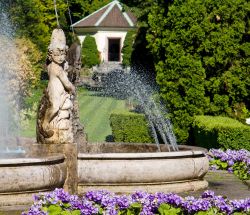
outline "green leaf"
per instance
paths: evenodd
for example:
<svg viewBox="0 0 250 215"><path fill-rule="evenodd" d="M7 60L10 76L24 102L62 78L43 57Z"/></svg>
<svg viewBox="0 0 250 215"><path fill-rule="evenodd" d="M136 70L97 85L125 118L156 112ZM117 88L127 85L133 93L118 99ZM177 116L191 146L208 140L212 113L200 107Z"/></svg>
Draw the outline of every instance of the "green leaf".
<svg viewBox="0 0 250 215"><path fill-rule="evenodd" d="M63 206L65 208L70 208L71 206L72 205L68 203L64 203Z"/></svg>
<svg viewBox="0 0 250 215"><path fill-rule="evenodd" d="M60 215L63 210L62 209L59 205L51 205L48 207L48 211L49 215Z"/></svg>
<svg viewBox="0 0 250 215"><path fill-rule="evenodd" d="M221 162L221 166L224 170L225 169L228 167L228 164L225 162Z"/></svg>
<svg viewBox="0 0 250 215"><path fill-rule="evenodd" d="M171 205L164 203L160 205L158 209L158 211L160 214L161 215L176 215L183 214L180 212L182 212L180 208L176 208L171 206Z"/></svg>
<svg viewBox="0 0 250 215"><path fill-rule="evenodd" d="M131 204L129 208L127 210L127 215L136 215L140 214L140 213L142 209L142 205L139 203L134 203L132 204Z"/></svg>
<svg viewBox="0 0 250 215"><path fill-rule="evenodd" d="M81 211L79 210L75 210L70 213L73 215L81 215Z"/></svg>
<svg viewBox="0 0 250 215"><path fill-rule="evenodd" d="M69 211L63 211L63 213L62 211L60 215L71 215L73 214Z"/></svg>

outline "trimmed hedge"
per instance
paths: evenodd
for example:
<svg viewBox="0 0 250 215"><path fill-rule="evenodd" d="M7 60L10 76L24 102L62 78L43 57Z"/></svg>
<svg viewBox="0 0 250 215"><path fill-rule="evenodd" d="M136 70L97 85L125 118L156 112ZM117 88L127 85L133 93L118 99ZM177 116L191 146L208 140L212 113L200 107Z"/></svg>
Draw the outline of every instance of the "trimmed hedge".
<svg viewBox="0 0 250 215"><path fill-rule="evenodd" d="M96 41L94 37L87 35L84 40L82 44L82 62L85 67L91 68L93 66L100 64L99 52L98 51Z"/></svg>
<svg viewBox="0 0 250 215"><path fill-rule="evenodd" d="M123 49L122 47L122 52L123 56L122 63L124 66L131 66L132 62L131 63L131 58L133 50L133 46L136 35L136 30L129 30L126 35L124 42Z"/></svg>
<svg viewBox="0 0 250 215"><path fill-rule="evenodd" d="M250 126L245 125L238 121L234 119L226 117L216 116L194 116L193 128L194 140L196 145L204 147L209 149L212 148L237 149L235 150L244 149L250 150Z"/></svg>
<svg viewBox="0 0 250 215"><path fill-rule="evenodd" d="M115 142L121 142L146 143L150 143L154 142L153 138L151 137L149 128L145 115L132 112L128 112L122 111L124 112L113 112L110 117L110 123L112 131L112 134Z"/></svg>

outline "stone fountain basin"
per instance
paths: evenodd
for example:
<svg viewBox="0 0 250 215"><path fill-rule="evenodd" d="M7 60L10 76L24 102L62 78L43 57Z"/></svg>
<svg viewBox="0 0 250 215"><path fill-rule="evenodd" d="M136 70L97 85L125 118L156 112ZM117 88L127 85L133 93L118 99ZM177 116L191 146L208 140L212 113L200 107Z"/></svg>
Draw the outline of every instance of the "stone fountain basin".
<svg viewBox="0 0 250 215"><path fill-rule="evenodd" d="M5 157L0 159L0 206L25 204L32 202L32 195L39 192L48 191L54 190L57 187L62 187L65 181L66 177L66 166L64 162L64 155L58 154L54 155L38 156L27 156L27 158L24 154L14 155L18 158L13 158L13 154L9 155L5 154Z"/></svg>
<svg viewBox="0 0 250 215"><path fill-rule="evenodd" d="M202 148L184 146L180 146L180 151L174 152L155 152L156 148L155 145L149 144L121 144L104 143L102 144L92 144L87 146L87 153L78 153L78 191L82 193L88 190L106 189L115 192L123 192L121 193L132 192L138 190L144 190L148 192L182 192L207 188L208 184L203 178L208 170L209 162ZM163 145L162 147L162 151L166 150ZM107 153L110 149L112 153Z"/></svg>

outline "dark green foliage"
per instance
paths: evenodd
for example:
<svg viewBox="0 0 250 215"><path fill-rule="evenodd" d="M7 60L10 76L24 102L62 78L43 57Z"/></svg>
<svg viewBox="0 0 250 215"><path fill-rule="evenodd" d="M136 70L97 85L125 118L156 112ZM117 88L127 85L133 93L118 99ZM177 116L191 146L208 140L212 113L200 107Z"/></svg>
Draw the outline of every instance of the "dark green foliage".
<svg viewBox="0 0 250 215"><path fill-rule="evenodd" d="M162 97L167 103L167 107L171 114L171 118L175 128L179 143L185 142L188 138L190 126L194 115L217 115L226 114L232 117L244 118L244 108L249 109L250 101L250 64L250 49L249 42L250 34L249 23L250 8L248 0L220 0L216 1L210 0L184 0L168 1L158 0L151 7L149 15L149 29L147 35L149 46L155 58L155 65L157 73L157 81L160 87Z"/></svg>
<svg viewBox="0 0 250 215"><path fill-rule="evenodd" d="M45 55L48 47L52 30L57 27L56 17L55 14L53 1L49 0L13 0L10 4L10 12L12 21L17 25L17 30L19 35L25 36L31 39L40 49ZM67 6L66 1L62 0L57 0L57 8L59 19L61 29L62 28L67 29L67 22L66 18Z"/></svg>
<svg viewBox="0 0 250 215"><path fill-rule="evenodd" d="M212 148L237 149L235 150L241 149L245 149L250 150L250 126L245 125L238 121L234 119L226 117L216 116L196 116L194 119L193 125L194 139L195 145L201 146L209 149Z"/></svg>
<svg viewBox="0 0 250 215"><path fill-rule="evenodd" d="M91 67L100 63L99 53L98 52L96 42L94 37L87 35L84 40L82 44L82 61L83 65L90 68Z"/></svg>
<svg viewBox="0 0 250 215"><path fill-rule="evenodd" d="M11 17L10 17L17 27L17 31L19 35L27 37L30 39L38 46L45 57L47 50L52 30L57 27L56 18L54 8L54 4L53 0L10 0L9 5ZM70 26L71 24L68 10L68 6L69 6L71 13L73 23L79 20L93 12L108 3L112 0L69 0L71 1L61 0L57 0L57 9L59 18L60 26L65 32L66 36L68 40L69 45L72 39ZM69 4L67 6L67 1Z"/></svg>
<svg viewBox="0 0 250 215"><path fill-rule="evenodd" d="M133 49L131 57L132 65L135 69L137 72L141 72L144 74L146 73L153 80L155 80L155 72L152 53L147 47L148 46L148 42L146 39L146 35L148 27L148 15L152 5L154 4L155 0L121 0L125 9L132 12L136 17L137 19L137 27L138 27L136 35L133 46Z"/></svg>
<svg viewBox="0 0 250 215"><path fill-rule="evenodd" d="M111 114L110 119L110 124L112 129L112 133L115 142L122 142L141 143L151 143L154 141L152 137L150 135L148 124L144 115L142 114L135 113L131 112L115 112Z"/></svg>
<svg viewBox="0 0 250 215"><path fill-rule="evenodd" d="M132 58L131 60L133 50L133 46L136 35L136 30L129 30L126 35L124 43L122 50L122 55L123 53L122 59L123 57L122 62L122 64L125 66L131 66L132 60L131 62Z"/></svg>
<svg viewBox="0 0 250 215"><path fill-rule="evenodd" d="M74 22L78 21L84 17L85 17L90 14L99 9L105 5L112 1L113 0L71 0L69 1L71 12L72 12L72 16L73 22Z"/></svg>

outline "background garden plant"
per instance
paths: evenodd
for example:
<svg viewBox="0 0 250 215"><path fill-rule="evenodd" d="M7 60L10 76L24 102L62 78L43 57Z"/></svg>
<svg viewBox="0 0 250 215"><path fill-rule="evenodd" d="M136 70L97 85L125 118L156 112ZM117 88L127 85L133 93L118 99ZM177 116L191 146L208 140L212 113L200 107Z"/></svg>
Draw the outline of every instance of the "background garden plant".
<svg viewBox="0 0 250 215"><path fill-rule="evenodd" d="M173 122L179 143L186 142L189 136L190 126L193 120L193 115L226 115L240 119L246 118L249 107L249 77L249 56L250 52L249 39L249 4L248 0L220 0L216 1L210 0L187 0L167 1L159 0L153 2L149 11L148 20L149 25L146 37L149 43L148 47L154 55L157 76L156 78L160 88L162 98L165 100Z"/></svg>

